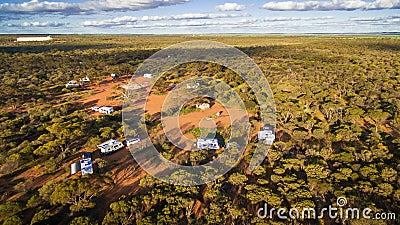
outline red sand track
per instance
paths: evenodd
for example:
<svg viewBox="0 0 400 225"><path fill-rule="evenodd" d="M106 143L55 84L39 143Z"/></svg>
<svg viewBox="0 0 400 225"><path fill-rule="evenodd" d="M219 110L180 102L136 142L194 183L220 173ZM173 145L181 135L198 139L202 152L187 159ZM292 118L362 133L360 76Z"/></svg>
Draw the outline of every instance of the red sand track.
<svg viewBox="0 0 400 225"><path fill-rule="evenodd" d="M218 103L215 103L211 108L206 110L198 111L183 115L179 115L179 124L183 134L186 131L198 127L200 123L204 118L209 117L214 118L214 122L218 127L222 127L229 126L231 123L229 115L224 107ZM146 109L147 113L154 115L161 112L163 102L167 95L161 95L163 96L155 95L150 95L147 100ZM193 139L193 136L190 134L185 134L186 137ZM215 118L216 113L222 112L221 116Z"/></svg>

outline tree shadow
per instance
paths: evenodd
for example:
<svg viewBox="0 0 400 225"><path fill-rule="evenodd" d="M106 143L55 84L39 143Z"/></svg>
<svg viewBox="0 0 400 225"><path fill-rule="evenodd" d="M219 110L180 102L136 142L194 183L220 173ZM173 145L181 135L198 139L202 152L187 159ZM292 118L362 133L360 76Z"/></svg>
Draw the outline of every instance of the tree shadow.
<svg viewBox="0 0 400 225"><path fill-rule="evenodd" d="M400 44L399 42L393 43L388 43L383 40L380 39L380 42L371 43L371 42L360 43L361 46L366 47L370 49L381 51L389 51L396 52L400 51Z"/></svg>

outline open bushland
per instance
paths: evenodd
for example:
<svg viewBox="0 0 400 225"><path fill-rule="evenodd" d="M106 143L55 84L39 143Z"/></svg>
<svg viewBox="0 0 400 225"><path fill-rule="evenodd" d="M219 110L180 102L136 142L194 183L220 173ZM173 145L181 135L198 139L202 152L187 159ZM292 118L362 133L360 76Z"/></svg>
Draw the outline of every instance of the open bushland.
<svg viewBox="0 0 400 225"><path fill-rule="evenodd" d="M359 36L341 35L277 36L245 35L227 36L81 36L54 36L52 42L30 43L15 43L16 36L0 36L0 223L7 224L257 224L348 224L352 225L379 224L400 224L399 219L372 219L330 218L326 211L323 218L297 218L279 219L275 211L270 218L259 219L256 212L267 203L269 207L291 209L315 208L318 212L328 206L337 207L337 199L344 196L348 202L343 208L369 208L375 213L400 214L400 154L400 39L396 36ZM251 118L252 131L251 140L243 157L237 166L216 181L204 185L190 187L176 186L161 182L150 176L138 166L126 147L108 156L100 156L97 145L111 138L124 140L121 109L125 91L121 86L129 82L130 77L144 60L160 49L179 42L199 39L218 41L235 46L250 56L264 73L274 94L277 122L276 139L262 165L251 172L247 168L257 142L256 133L260 128L257 102L250 88L233 72L218 65L207 63L191 63L182 65L167 72L148 100L149 106L145 119L154 143L167 159L186 165L197 165L207 162L215 153L207 150L188 153L178 151L162 135L158 108L171 86L180 82L181 77L207 76L220 79L230 85L243 100ZM213 101L209 99L196 99L185 105L181 114L182 132L189 138L197 138L200 132L196 125L204 117L212 118L217 126L217 137L223 141L229 137L230 128L224 107L216 103L203 112L194 106L197 101ZM90 175L70 174L70 164L78 160L84 152L93 152L94 173ZM80 88L65 89L65 84L71 80L78 80L87 76L91 81ZM91 111L91 106L115 106L115 113L106 115ZM117 79L111 79L110 74L120 75ZM220 118L214 115L223 110Z"/></svg>

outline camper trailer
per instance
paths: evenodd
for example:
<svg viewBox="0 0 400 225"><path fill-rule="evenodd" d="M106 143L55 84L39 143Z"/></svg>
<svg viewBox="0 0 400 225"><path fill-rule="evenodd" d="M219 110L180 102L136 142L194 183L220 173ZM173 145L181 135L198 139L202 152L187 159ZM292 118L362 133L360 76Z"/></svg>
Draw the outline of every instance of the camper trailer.
<svg viewBox="0 0 400 225"><path fill-rule="evenodd" d="M102 154L106 154L106 155L116 151L124 147L123 143L117 140L111 139L97 146Z"/></svg>
<svg viewBox="0 0 400 225"><path fill-rule="evenodd" d="M87 76L83 78L80 78L79 81L84 84L85 83L91 82L90 81L90 80Z"/></svg>
<svg viewBox="0 0 400 225"><path fill-rule="evenodd" d="M197 148L202 149L218 149L220 148L218 140L213 138L201 138L197 139Z"/></svg>
<svg viewBox="0 0 400 225"><path fill-rule="evenodd" d="M114 108L112 107L107 106L103 106L98 108L98 112L105 114L112 114L114 112Z"/></svg>
<svg viewBox="0 0 400 225"><path fill-rule="evenodd" d="M72 80L68 82L65 86L67 88L76 88L80 86L80 85L76 80Z"/></svg>
<svg viewBox="0 0 400 225"><path fill-rule="evenodd" d="M93 168L92 159L90 158L86 158L81 160L80 159L80 164L82 175L89 174L93 174Z"/></svg>
<svg viewBox="0 0 400 225"><path fill-rule="evenodd" d="M208 103L201 103L203 104L198 105L200 104L196 104L196 108L198 108L202 110L210 109L210 104Z"/></svg>
<svg viewBox="0 0 400 225"><path fill-rule="evenodd" d="M275 137L272 130L268 127L267 126L263 128L263 130L258 132L258 138L259 142L261 142L267 145L272 145L274 141Z"/></svg>
<svg viewBox="0 0 400 225"><path fill-rule="evenodd" d="M71 164L71 175L73 175L80 171L81 171L82 175L89 174L93 174L93 165L92 161L91 154L90 152L86 152L82 154L82 159L78 161Z"/></svg>
<svg viewBox="0 0 400 225"><path fill-rule="evenodd" d="M97 112L99 112L105 114L112 114L114 112L114 108L110 106L105 106L97 107L99 106L94 106L90 108L92 109L90 110Z"/></svg>
<svg viewBox="0 0 400 225"><path fill-rule="evenodd" d="M144 74L144 76L143 74L144 78L152 78L152 74Z"/></svg>

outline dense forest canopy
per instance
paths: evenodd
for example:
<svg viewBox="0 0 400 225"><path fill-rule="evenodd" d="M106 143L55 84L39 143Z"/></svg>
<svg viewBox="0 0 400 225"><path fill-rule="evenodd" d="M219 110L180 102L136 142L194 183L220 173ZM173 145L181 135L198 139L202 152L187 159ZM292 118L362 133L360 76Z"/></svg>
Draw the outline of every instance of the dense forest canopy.
<svg viewBox="0 0 400 225"><path fill-rule="evenodd" d="M0 221L6 224L278 224L399 224L399 220L333 219L263 219L257 217L257 211L265 202L272 207L297 208L307 207L320 208L337 205L336 198L347 197L347 207L371 208L375 212L400 214L400 162L399 158L400 134L400 38L396 36L239 36L55 36L54 41L39 43L14 43L15 36L0 36L0 129ZM243 159L233 170L215 182L193 187L172 186L146 175L137 182L128 193L108 201L103 193L114 189L120 178L110 171L119 165L105 157L94 160L98 171L90 176L69 176L69 163L78 157L82 151L95 151L98 144L110 138L123 139L121 111L117 111L110 115L92 115L79 100L93 94L88 88L65 89L67 81L89 76L93 86L99 86L113 73L125 76L133 74L140 63L158 50L178 42L198 39L218 41L235 46L250 56L263 71L273 91L277 110L276 140L262 165L252 172L247 170L256 141L251 142ZM206 74L225 81L236 87L249 110L256 112L256 102L251 91L231 72L215 64L194 63L169 71L164 79L168 83L177 73L192 75ZM182 161L181 156L172 154L171 147L161 135L153 140L170 160ZM207 152L201 152L184 160L190 166L206 158ZM154 122L154 115L147 115L148 124L155 134L162 129ZM229 127L218 129L223 138L228 133ZM160 82L159 91L166 87L164 82Z"/></svg>

